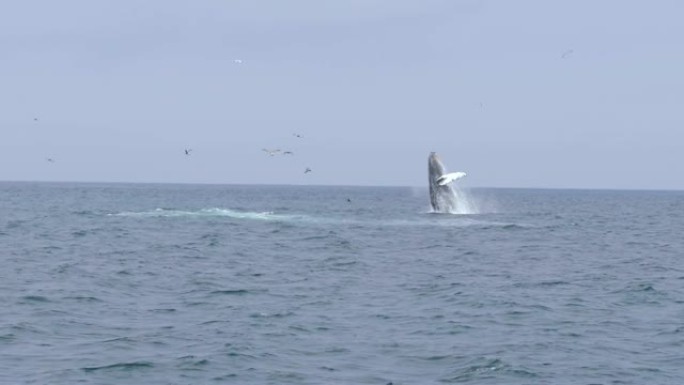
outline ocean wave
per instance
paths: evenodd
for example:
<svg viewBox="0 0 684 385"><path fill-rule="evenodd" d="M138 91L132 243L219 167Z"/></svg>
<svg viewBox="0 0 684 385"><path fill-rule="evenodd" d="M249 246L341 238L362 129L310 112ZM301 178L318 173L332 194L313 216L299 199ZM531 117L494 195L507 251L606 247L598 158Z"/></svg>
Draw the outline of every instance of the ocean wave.
<svg viewBox="0 0 684 385"><path fill-rule="evenodd" d="M92 367L85 367L81 369L86 372L90 372L102 370L117 370L128 371L142 369L147 368L151 368L154 366L151 362L143 361L133 362L117 363L109 365Z"/></svg>
<svg viewBox="0 0 684 385"><path fill-rule="evenodd" d="M487 358L481 357L472 360L464 365L457 368L449 377L439 380L442 382L451 383L478 382L487 379L501 379L505 378L521 380L522 379L528 381L533 378L537 378L538 374L526 368L517 368L499 358Z"/></svg>

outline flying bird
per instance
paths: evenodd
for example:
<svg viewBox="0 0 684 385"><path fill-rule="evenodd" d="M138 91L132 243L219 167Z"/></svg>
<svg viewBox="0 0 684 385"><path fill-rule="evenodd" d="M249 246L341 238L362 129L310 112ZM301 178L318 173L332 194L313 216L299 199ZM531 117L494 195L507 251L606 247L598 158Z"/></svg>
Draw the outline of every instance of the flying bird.
<svg viewBox="0 0 684 385"><path fill-rule="evenodd" d="M567 57L573 53L575 51L572 49L565 51L561 56L562 60L563 59Z"/></svg>
<svg viewBox="0 0 684 385"><path fill-rule="evenodd" d="M285 151L284 150L283 155L293 155L293 152L289 151Z"/></svg>
<svg viewBox="0 0 684 385"><path fill-rule="evenodd" d="M267 149L263 148L265 149L261 149L265 152L270 156L274 156L282 152L281 151L280 149L275 149L271 150Z"/></svg>
<svg viewBox="0 0 684 385"><path fill-rule="evenodd" d="M313 171L311 169L307 167L304 172L305 174Z"/></svg>
<svg viewBox="0 0 684 385"><path fill-rule="evenodd" d="M298 138L303 138L303 136L297 133L293 133L293 137L294 136Z"/></svg>
<svg viewBox="0 0 684 385"><path fill-rule="evenodd" d="M455 172L453 173L449 173L442 175L436 179L437 184L441 186L446 185L464 177L467 175L465 172Z"/></svg>
<svg viewBox="0 0 684 385"><path fill-rule="evenodd" d="M46 161L52 163L54 163L54 159L50 158L46 158Z"/></svg>
<svg viewBox="0 0 684 385"><path fill-rule="evenodd" d="M186 156L189 156L191 151L193 150L191 149L185 149L184 151Z"/></svg>
<svg viewBox="0 0 684 385"><path fill-rule="evenodd" d="M239 59L235 59L232 61L236 64L242 64L243 62L243 60Z"/></svg>

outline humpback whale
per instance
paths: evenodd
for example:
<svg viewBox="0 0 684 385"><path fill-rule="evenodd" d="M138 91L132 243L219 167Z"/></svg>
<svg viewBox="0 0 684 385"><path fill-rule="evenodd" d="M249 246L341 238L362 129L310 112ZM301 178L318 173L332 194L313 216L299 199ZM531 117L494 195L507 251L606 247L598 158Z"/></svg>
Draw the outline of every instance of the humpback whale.
<svg viewBox="0 0 684 385"><path fill-rule="evenodd" d="M457 208L457 201L456 196L450 184L452 182L467 175L463 172L448 173L445 167L435 152L431 152L428 159L428 171L429 185L430 201L433 212L442 213L448 213L455 212Z"/></svg>

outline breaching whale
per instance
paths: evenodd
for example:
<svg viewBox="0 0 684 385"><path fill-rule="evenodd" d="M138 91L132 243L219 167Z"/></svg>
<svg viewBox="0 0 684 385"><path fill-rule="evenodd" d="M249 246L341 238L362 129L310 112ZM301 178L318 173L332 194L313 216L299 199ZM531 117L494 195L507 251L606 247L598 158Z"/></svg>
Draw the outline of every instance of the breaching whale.
<svg viewBox="0 0 684 385"><path fill-rule="evenodd" d="M433 212L442 213L449 213L456 212L457 206L457 201L456 196L450 184L450 183L467 175L463 172L448 173L445 167L435 152L431 152L428 159L428 171L429 185L430 201Z"/></svg>

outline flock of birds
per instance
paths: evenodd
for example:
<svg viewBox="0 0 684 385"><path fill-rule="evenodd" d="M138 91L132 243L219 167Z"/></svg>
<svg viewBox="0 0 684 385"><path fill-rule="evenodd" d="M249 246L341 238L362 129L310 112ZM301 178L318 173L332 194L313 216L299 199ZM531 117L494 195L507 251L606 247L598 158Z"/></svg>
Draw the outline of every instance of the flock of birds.
<svg viewBox="0 0 684 385"><path fill-rule="evenodd" d="M288 150L284 151L280 149L267 149L266 148L262 149L268 156L284 155L294 155L294 153ZM190 156L193 150L190 148L185 148L183 153L187 156ZM304 171L304 175L313 171L310 167L306 167ZM298 138L303 138L302 134L295 133L292 135ZM55 161L50 158L47 159L51 162Z"/></svg>
<svg viewBox="0 0 684 385"><path fill-rule="evenodd" d="M264 148L263 151L266 152L269 156L284 155L293 155L293 152L289 151L283 151L279 149L268 149ZM560 55L560 59L566 59L574 53L574 49L569 49L565 51ZM245 62L241 59L233 59L233 64L240 65ZM187 148L184 150L185 156L189 156L193 149ZM49 157L45 160L50 163L54 163L55 161L53 158ZM312 172L311 168L306 167L304 171L305 174ZM294 133L293 136L299 138L303 138L301 134ZM484 108L484 104L481 101L479 104L480 108ZM39 120L37 117L33 117L34 122L38 122ZM456 179L452 179L444 183L445 184L449 183ZM466 174L456 177L458 180Z"/></svg>
<svg viewBox="0 0 684 385"><path fill-rule="evenodd" d="M265 152L270 156L283 155L295 155L292 151L287 150L283 151L280 149L267 149L265 148L261 150ZM184 151L185 156L190 156L193 150L190 148L185 148ZM303 174L307 174L313 171L310 167L306 167ZM44 159L50 163L54 163L55 159L51 157ZM302 134L295 133L292 135L298 138L303 138ZM36 117L37 118L33 118L34 122L38 122L40 120Z"/></svg>
<svg viewBox="0 0 684 385"><path fill-rule="evenodd" d="M284 156L289 155L291 156L295 154L291 151L287 150L284 151L278 148L272 149L263 148L262 151L271 157L279 155L283 155ZM193 150L190 148L185 148L184 151L185 156L190 156ZM312 169L310 167L305 167L304 174L312 173ZM302 140L303 136L297 133L293 133L293 136ZM347 198L347 202L351 203L351 199ZM48 160L51 162L55 161L50 158Z"/></svg>
<svg viewBox="0 0 684 385"><path fill-rule="evenodd" d="M294 155L294 153L293 152L288 150L284 151L280 149L271 149L263 148L262 151L266 153L268 155L272 157L278 155ZM307 167L306 167L304 171L304 175L305 174L312 172L311 168ZM293 132L293 136L297 138L303 138L302 134L294 133Z"/></svg>

